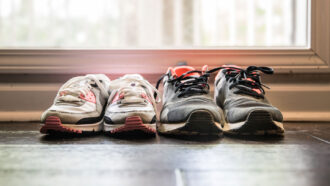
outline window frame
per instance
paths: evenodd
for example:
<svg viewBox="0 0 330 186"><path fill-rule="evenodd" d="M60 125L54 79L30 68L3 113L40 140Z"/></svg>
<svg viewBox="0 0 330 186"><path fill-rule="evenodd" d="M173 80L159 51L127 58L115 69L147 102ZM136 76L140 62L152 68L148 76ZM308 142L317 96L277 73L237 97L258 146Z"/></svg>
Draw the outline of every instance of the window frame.
<svg viewBox="0 0 330 186"><path fill-rule="evenodd" d="M185 61L192 66L198 68L206 64L211 68L230 63L245 66L253 65L274 67L277 72L282 73L320 73L329 73L330 52L330 1L318 0L310 0L309 4L311 7L310 21L311 26L310 35L310 49L163 49L116 49L102 50L50 49L4 49L0 50L0 73L4 74L11 73L41 74L48 73L58 74L69 73L114 73L118 74L129 73L143 73L147 74L154 73L160 74L165 72L168 66L174 66L179 62Z"/></svg>

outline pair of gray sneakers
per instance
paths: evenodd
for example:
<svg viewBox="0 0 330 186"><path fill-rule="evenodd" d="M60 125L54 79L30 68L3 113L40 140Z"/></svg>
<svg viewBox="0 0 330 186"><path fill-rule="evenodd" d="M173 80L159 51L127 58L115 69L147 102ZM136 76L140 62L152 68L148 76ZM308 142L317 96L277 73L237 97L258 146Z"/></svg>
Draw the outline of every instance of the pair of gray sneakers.
<svg viewBox="0 0 330 186"><path fill-rule="evenodd" d="M163 107L160 116L160 122L157 128L159 132L163 134L180 135L220 135L224 132L229 134L240 135L264 135L268 134L275 135L282 135L284 131L282 122L283 118L281 112L267 101L263 85L260 80L260 72L268 74L273 74L273 69L266 67L259 67L251 66L246 69L231 65L224 65L224 66L210 70L205 65L201 71L188 66L180 66L173 68L170 67L165 75L161 77L156 86L157 89L163 80L164 91L163 94ZM219 72L215 79L214 90L214 96L212 99L209 89L208 79L210 75L218 70Z"/></svg>

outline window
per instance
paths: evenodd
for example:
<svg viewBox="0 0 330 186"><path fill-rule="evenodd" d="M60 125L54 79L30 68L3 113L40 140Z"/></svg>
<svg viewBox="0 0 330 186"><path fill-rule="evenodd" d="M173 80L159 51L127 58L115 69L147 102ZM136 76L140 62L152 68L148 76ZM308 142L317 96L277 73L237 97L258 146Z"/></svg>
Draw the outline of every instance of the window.
<svg viewBox="0 0 330 186"><path fill-rule="evenodd" d="M310 73L329 72L330 52L330 1L322 0L150 0L36 0L0 0L0 73L110 73L164 73L168 66L174 66L180 61L187 61L189 65L198 68L206 64L213 68L222 64L231 63L243 66L254 65L264 65L271 66L279 73Z"/></svg>
<svg viewBox="0 0 330 186"><path fill-rule="evenodd" d="M194 49L251 48L309 48L310 44L309 1L305 0L55 0L0 0L0 48L6 49L10 48L14 49L23 48L31 49L40 48L66 49L70 48L101 49L125 49L130 48L175 49L190 48Z"/></svg>

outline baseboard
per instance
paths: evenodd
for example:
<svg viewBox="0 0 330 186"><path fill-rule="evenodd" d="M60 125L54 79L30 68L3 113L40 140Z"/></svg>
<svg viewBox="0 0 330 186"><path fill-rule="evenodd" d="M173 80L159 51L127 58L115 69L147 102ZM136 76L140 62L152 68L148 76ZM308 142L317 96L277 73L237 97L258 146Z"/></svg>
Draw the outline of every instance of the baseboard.
<svg viewBox="0 0 330 186"><path fill-rule="evenodd" d="M283 112L284 120L285 121L297 121L297 122L301 121L305 121L322 122L326 122L330 121L330 112L325 111L323 112L316 112L310 111L307 111L303 112Z"/></svg>
<svg viewBox="0 0 330 186"><path fill-rule="evenodd" d="M0 122L40 122L40 117L43 111L1 111L0 114Z"/></svg>

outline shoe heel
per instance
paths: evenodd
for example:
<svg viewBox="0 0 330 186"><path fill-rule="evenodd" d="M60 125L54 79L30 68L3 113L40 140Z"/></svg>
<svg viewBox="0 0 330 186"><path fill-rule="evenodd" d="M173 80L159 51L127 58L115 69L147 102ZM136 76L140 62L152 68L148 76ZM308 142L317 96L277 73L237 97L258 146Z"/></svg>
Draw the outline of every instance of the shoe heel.
<svg viewBox="0 0 330 186"><path fill-rule="evenodd" d="M231 133L241 135L268 135L266 134L275 135L282 135L284 132L283 124L280 122L274 121L271 114L267 111L263 110L255 110L251 112L250 112L245 123L241 127L236 129L232 131L229 132Z"/></svg>
<svg viewBox="0 0 330 186"><path fill-rule="evenodd" d="M44 134L49 134L54 132L57 133L67 133L76 134L80 134L83 132L80 130L73 129L63 126L61 121L59 117L54 116L50 116L48 117L47 117L43 126L41 127L40 132Z"/></svg>
<svg viewBox="0 0 330 186"><path fill-rule="evenodd" d="M115 134L137 132L141 132L145 134L156 134L156 130L154 128L150 127L143 123L141 118L138 116L132 116L126 118L125 123L124 125L118 128L114 129L110 131L111 134Z"/></svg>
<svg viewBox="0 0 330 186"><path fill-rule="evenodd" d="M158 126L158 131L163 134L175 135L196 136L221 136L222 134L222 128L220 124L214 121L214 117L213 116L209 111L205 110L194 110L189 116L186 122L177 124L167 124L161 123L159 127ZM174 125L179 126L174 129L173 128Z"/></svg>
<svg viewBox="0 0 330 186"><path fill-rule="evenodd" d="M191 131L191 132L201 135L218 135L222 133L222 127L214 121L213 115L208 111L204 110L198 110L191 113L191 114L183 130Z"/></svg>

